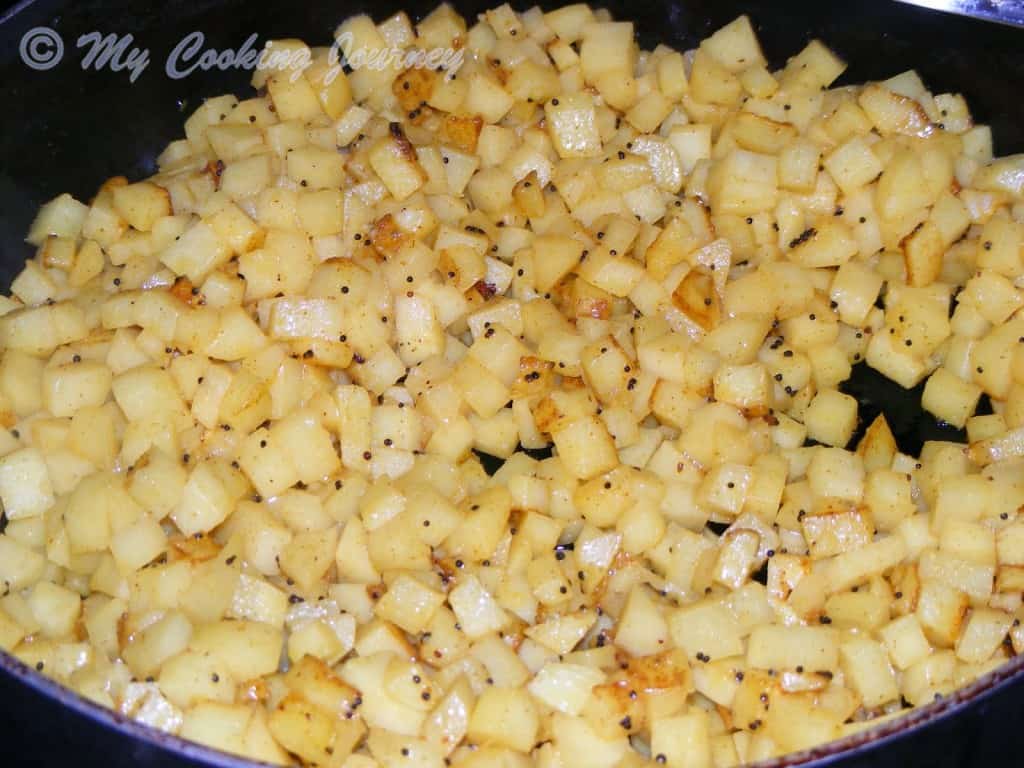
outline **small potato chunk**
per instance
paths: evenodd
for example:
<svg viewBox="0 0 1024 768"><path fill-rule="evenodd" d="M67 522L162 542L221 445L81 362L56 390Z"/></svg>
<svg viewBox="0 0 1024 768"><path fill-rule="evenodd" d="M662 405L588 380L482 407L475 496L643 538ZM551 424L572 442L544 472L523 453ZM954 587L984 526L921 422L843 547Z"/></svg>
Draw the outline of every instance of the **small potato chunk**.
<svg viewBox="0 0 1024 768"><path fill-rule="evenodd" d="M545 106L545 111L549 134L557 152L562 158L594 157L601 153L602 145L596 122L596 115L592 99L586 94L580 93L551 99Z"/></svg>

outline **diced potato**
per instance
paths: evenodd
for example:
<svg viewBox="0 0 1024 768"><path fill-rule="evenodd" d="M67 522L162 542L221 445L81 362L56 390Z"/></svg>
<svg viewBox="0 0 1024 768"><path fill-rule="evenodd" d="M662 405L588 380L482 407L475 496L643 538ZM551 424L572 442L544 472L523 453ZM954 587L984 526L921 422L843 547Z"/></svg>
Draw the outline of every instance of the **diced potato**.
<svg viewBox="0 0 1024 768"><path fill-rule="evenodd" d="M881 629L880 633L893 663L901 670L906 669L922 659L931 652L931 648L915 615L909 614L895 620Z"/></svg>
<svg viewBox="0 0 1024 768"><path fill-rule="evenodd" d="M401 577L393 583L384 597L376 606L375 611L380 617L390 621L410 633L422 632L429 623L434 613L444 602L443 595L426 587L415 579L405 577Z"/></svg>
<svg viewBox="0 0 1024 768"><path fill-rule="evenodd" d="M151 676L157 673L166 661L185 650L191 638L193 628L188 619L179 612L171 611L133 637L131 642L122 651L125 662L136 676Z"/></svg>
<svg viewBox="0 0 1024 768"><path fill-rule="evenodd" d="M877 707L895 699L899 694L895 676L890 666L885 650L879 643L867 640L857 640L843 643L840 650L844 674L850 676L857 691L866 706Z"/></svg>
<svg viewBox="0 0 1024 768"><path fill-rule="evenodd" d="M631 768L645 762L706 768L780 759L947 695L1023 651L1024 526L1018 518L1024 502L1024 161L995 155L991 128L976 125L962 95L932 93L913 69L877 83L832 87L847 65L817 39L772 71L746 15L682 50L638 43L633 23L584 4L518 11L506 3L466 20L447 4L420 18L351 16L336 29L332 49L290 39L268 42L252 79L256 94L205 99L144 179L108 178L85 205L64 194L42 206L27 236L31 252L0 303L0 648L87 697L148 725L257 762L343 768L442 768L445 763L516 768ZM886 403L858 442L858 400L846 383L861 362L919 396L926 415L968 434L906 452L906 415Z"/></svg>
<svg viewBox="0 0 1024 768"><path fill-rule="evenodd" d="M79 617L81 610L81 596L63 587L47 581L41 581L33 589L28 599L28 606L43 635L52 638L60 638L70 633Z"/></svg>
<svg viewBox="0 0 1024 768"><path fill-rule="evenodd" d="M199 222L190 227L166 249L160 255L161 261L176 274L185 275L194 284L200 282L214 270L227 262L231 254L229 247L221 239L214 229L204 222Z"/></svg>
<svg viewBox="0 0 1024 768"><path fill-rule="evenodd" d="M710 768L713 764L710 741L710 728L707 715L703 711L697 710L691 714L659 718L652 723L651 749L657 761L678 768L691 765L701 768Z"/></svg>
<svg viewBox="0 0 1024 768"><path fill-rule="evenodd" d="M671 618L670 625L673 640L677 646L684 649L693 659L735 657L743 652L743 629L728 609L716 603L706 602L682 609Z"/></svg>
<svg viewBox="0 0 1024 768"><path fill-rule="evenodd" d="M190 642L190 647L195 651L208 653L216 657L236 680L253 679L276 672L281 657L282 639L282 630L260 622L226 620L207 624L197 629Z"/></svg>
<svg viewBox="0 0 1024 768"><path fill-rule="evenodd" d="M47 237L78 237L88 212L88 207L76 200L70 194L64 193L42 205L32 224L26 240L33 245L40 246Z"/></svg>
<svg viewBox="0 0 1024 768"><path fill-rule="evenodd" d="M377 141L371 149L369 157L370 163L395 199L403 200L420 188L425 181L425 174L418 162L412 146L400 129L395 133Z"/></svg>
<svg viewBox="0 0 1024 768"><path fill-rule="evenodd" d="M16 520L41 515L55 502L46 462L40 452L33 448L25 448L8 454L0 460L0 498L3 502L4 512L8 520Z"/></svg>
<svg viewBox="0 0 1024 768"><path fill-rule="evenodd" d="M857 425L857 403L855 399L836 390L832 389L819 392L811 402L804 416L809 437L827 445L843 447L848 444Z"/></svg>
<svg viewBox="0 0 1024 768"><path fill-rule="evenodd" d="M987 660L998 650L1011 627L1012 619L1009 615L1001 611L979 609L972 612L956 648L957 657L967 663L981 663Z"/></svg>
<svg viewBox="0 0 1024 768"><path fill-rule="evenodd" d="M553 143L560 156L564 158L591 157L597 156L601 152L602 146L601 138L598 132L595 109L591 98L585 94L574 94L552 99L545 105L548 129Z"/></svg>
<svg viewBox="0 0 1024 768"><path fill-rule="evenodd" d="M578 715L583 709L593 687L603 682L605 677L601 671L588 666L564 663L550 663L540 670L528 687L530 694L552 708L570 715Z"/></svg>
<svg viewBox="0 0 1024 768"><path fill-rule="evenodd" d="M54 417L73 416L76 411L84 407L94 407L102 405L109 395L112 379L111 371L106 365L98 363L83 362L46 369L43 375L43 392L44 406Z"/></svg>
<svg viewBox="0 0 1024 768"><path fill-rule="evenodd" d="M47 564L46 558L38 552L8 536L0 536L0 555L4 555L0 561L0 581L6 584L10 584L12 589L17 589L29 586L39 580L44 574Z"/></svg>
<svg viewBox="0 0 1024 768"><path fill-rule="evenodd" d="M110 542L111 551L120 569L125 573L137 570L158 557L166 548L167 537L159 523L150 517L142 517L137 521L115 533Z"/></svg>
<svg viewBox="0 0 1024 768"><path fill-rule="evenodd" d="M825 167L842 191L849 196L860 187L873 181L883 172L883 166L862 137L856 136L837 148L823 160Z"/></svg>
<svg viewBox="0 0 1024 768"><path fill-rule="evenodd" d="M465 633L471 638L483 636L489 632L500 630L506 624L507 616L483 585L474 577L457 586L449 595L449 602Z"/></svg>
<svg viewBox="0 0 1024 768"><path fill-rule="evenodd" d="M522 689L505 689L497 687L490 687L478 698L469 722L467 736L475 741L503 746L525 753L531 750L536 741L539 719L536 709L528 693Z"/></svg>
<svg viewBox="0 0 1024 768"><path fill-rule="evenodd" d="M611 469L617 464L614 444L603 423L594 416L576 420L566 425L552 435L561 459L572 474L580 479L588 479Z"/></svg>
<svg viewBox="0 0 1024 768"><path fill-rule="evenodd" d="M300 697L289 695L282 700L270 717L268 724L270 731L274 738L290 752L298 755L306 761L317 763L328 760L333 751L334 731L331 717Z"/></svg>
<svg viewBox="0 0 1024 768"><path fill-rule="evenodd" d="M763 626L756 629L750 636L747 652L747 662L752 666L764 669L821 670L831 671L839 666L839 638L837 630L826 627L795 627Z"/></svg>
<svg viewBox="0 0 1024 768"><path fill-rule="evenodd" d="M222 481L213 464L208 461L198 465L192 472L182 491L181 499L176 508L169 514L182 533L189 536L210 531L222 522L230 514L234 500Z"/></svg>
<svg viewBox="0 0 1024 768"><path fill-rule="evenodd" d="M922 407L942 420L960 428L964 427L969 417L973 414L982 393L982 389L972 382L963 381L945 368L939 368L927 380L922 398Z"/></svg>
<svg viewBox="0 0 1024 768"><path fill-rule="evenodd" d="M817 448L814 453L807 470L807 477L812 489L818 496L840 498L853 501L859 500L863 494L864 482L864 472L861 457L838 448Z"/></svg>

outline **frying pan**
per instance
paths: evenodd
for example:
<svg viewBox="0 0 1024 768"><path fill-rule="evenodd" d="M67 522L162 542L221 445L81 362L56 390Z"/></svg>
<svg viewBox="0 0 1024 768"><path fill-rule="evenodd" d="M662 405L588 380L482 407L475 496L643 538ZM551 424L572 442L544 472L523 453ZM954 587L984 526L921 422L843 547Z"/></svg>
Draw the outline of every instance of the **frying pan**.
<svg viewBox="0 0 1024 768"><path fill-rule="evenodd" d="M238 49L253 32L261 44L272 37L301 37L314 45L327 40L338 22L352 13L368 12L380 19L401 8L417 18L433 8L435 0L264 2L253 0L195 0L187 4L142 4L121 0L29 0L0 15L0 102L5 114L0 139L0 284L7 286L32 251L22 240L39 205L64 190L88 200L103 180L119 173L136 180L154 172L156 155L168 141L179 137L184 119L204 98L227 92L249 94L249 73L243 70L197 72L180 80L168 77L163 66L171 50L188 32L203 31L206 47ZM743 12L752 16L769 60L777 66L814 36L823 39L851 64L842 82L880 79L915 67L934 92L963 92L978 122L991 124L1000 155L1024 151L1024 31L886 2L827 3L820 0L647 0L641 4L614 0L605 3L617 17L636 20L641 43L650 48L660 40L684 49ZM240 767L251 763L159 733L86 701L0 652L0 763L13 766ZM894 721L851 738L766 764L886 768L890 766L932 768L1024 764L1024 660L1018 658L966 689ZM859 400L863 424L884 411L891 423L902 451L916 454L925 439L963 440L963 435L920 411L920 390L905 390L860 365L844 388ZM133 35L136 46L150 50L150 64L133 83L127 71L82 69L78 37L94 31ZM23 35L41 25L57 30L65 44L64 59L45 72L26 67L18 52ZM453 0L466 16L497 4L499 0Z"/></svg>

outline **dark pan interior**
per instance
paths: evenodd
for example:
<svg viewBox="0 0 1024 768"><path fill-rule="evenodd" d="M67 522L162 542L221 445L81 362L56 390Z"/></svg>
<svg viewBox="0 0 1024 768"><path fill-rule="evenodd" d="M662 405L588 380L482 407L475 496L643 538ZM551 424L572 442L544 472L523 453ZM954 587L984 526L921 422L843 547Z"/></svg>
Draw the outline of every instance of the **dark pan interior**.
<svg viewBox="0 0 1024 768"><path fill-rule="evenodd" d="M436 5L434 0L329 3L214 0L148 5L124 0L39 0L21 4L0 18L0 103L5 111L0 141L0 285L6 286L32 251L22 240L39 205L64 190L87 201L104 179L121 173L134 180L153 173L155 157L170 140L180 137L184 119L204 98L227 92L250 94L248 71L201 71L183 79L170 79L163 70L168 54L185 35L197 29L205 34L207 48L237 48L255 31L261 43L273 37L301 37L313 44L325 43L339 20L363 10L380 19L401 8L419 17ZM741 13L752 16L769 60L777 66L815 36L824 40L851 63L842 83L879 79L916 67L933 92L955 91L965 94L977 121L991 124L1000 155L1024 151L1024 31L922 10L892 2L835 3L787 0L666 0L635 3L615 0L603 3L618 17L636 20L641 42L650 47L662 40L684 49ZM5 765L53 765L73 760L78 766L138 766L231 765L236 761L168 739L151 740L144 729L85 705L0 654L0 741ZM870 766L986 766L997 763L1018 764L1024 745L1024 681L1020 672L987 681L981 694L936 705L945 713L918 727L863 744L848 752L822 755L816 765ZM860 365L844 388L859 400L864 424L885 411L903 451L916 453L925 439L963 440L963 434L930 418L920 410L920 390L905 390ZM150 64L134 84L125 72L82 70L78 37L91 31L134 35L136 45L150 49ZM66 42L63 62L48 72L30 71L19 58L19 42L26 31L41 24L57 30ZM496 5L499 1L455 0L454 5L466 15Z"/></svg>

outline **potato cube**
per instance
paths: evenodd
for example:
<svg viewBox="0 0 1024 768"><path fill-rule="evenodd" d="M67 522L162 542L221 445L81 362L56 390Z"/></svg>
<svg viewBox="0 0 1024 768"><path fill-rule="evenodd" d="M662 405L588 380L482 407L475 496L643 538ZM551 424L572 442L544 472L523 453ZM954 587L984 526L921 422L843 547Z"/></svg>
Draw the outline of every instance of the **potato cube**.
<svg viewBox="0 0 1024 768"><path fill-rule="evenodd" d="M672 102L659 91L653 90L634 104L626 114L626 120L641 133L654 133L671 112L673 107ZM636 142L633 149L637 149Z"/></svg>
<svg viewBox="0 0 1024 768"><path fill-rule="evenodd" d="M818 226L807 229L790 243L790 258L805 267L817 268L822 267L840 266L857 254L859 247L848 227L836 221L825 221Z"/></svg>
<svg viewBox="0 0 1024 768"><path fill-rule="evenodd" d="M663 650L669 638L669 628L653 597L644 586L633 586L615 632L616 644L635 656L653 655Z"/></svg>
<svg viewBox="0 0 1024 768"><path fill-rule="evenodd" d="M209 274L229 260L231 256L231 249L208 223L200 221L189 228L160 254L160 260L176 274L186 276L194 284L200 284Z"/></svg>
<svg viewBox="0 0 1024 768"><path fill-rule="evenodd" d="M526 690L521 688L503 688L495 686L487 688L477 700L467 728L467 738L479 743L500 745L523 753L529 753L535 744L540 721L535 705Z"/></svg>
<svg viewBox="0 0 1024 768"><path fill-rule="evenodd" d="M391 622L405 631L414 634L424 631L436 611L446 601L443 594L429 588L416 579L402 575L392 582L383 598L376 603L375 610L376 615Z"/></svg>
<svg viewBox="0 0 1024 768"><path fill-rule="evenodd" d="M513 175L503 167L493 167L479 170L470 179L467 190L468 194L475 206L487 212L495 215L511 206L513 190L516 181Z"/></svg>
<svg viewBox="0 0 1024 768"><path fill-rule="evenodd" d="M773 400L773 391L768 372L763 364L755 362L747 365L723 365L714 374L714 392L717 400L732 404L747 411L765 412L771 407Z"/></svg>
<svg viewBox="0 0 1024 768"><path fill-rule="evenodd" d="M568 274L579 264L584 248L579 240L565 236L555 235L542 235L533 240L533 250L535 257L533 261L533 282L539 292L550 292Z"/></svg>
<svg viewBox="0 0 1024 768"><path fill-rule="evenodd" d="M536 675L527 687L530 694L551 708L570 715L577 715L582 712L594 686L604 683L605 676L600 670L587 666L568 663L547 663Z"/></svg>
<svg viewBox="0 0 1024 768"><path fill-rule="evenodd" d="M480 73L476 73L470 78L469 87L462 108L468 113L481 116L486 123L493 124L499 122L512 107L515 102L514 97L510 94L495 80Z"/></svg>
<svg viewBox="0 0 1024 768"><path fill-rule="evenodd" d="M688 714L655 719L651 727L651 751L657 762L677 768L711 768L714 764L711 748L709 718L703 710L695 708Z"/></svg>
<svg viewBox="0 0 1024 768"><path fill-rule="evenodd" d="M552 433L552 438L558 451L559 457L569 472L575 477L581 480L586 480L613 469L619 462L614 442L602 421L595 415L574 420Z"/></svg>
<svg viewBox="0 0 1024 768"><path fill-rule="evenodd" d="M634 71L636 55L636 45L634 41L634 25L630 22L600 21L582 25L582 43L579 50L581 70L585 81L589 83L596 83L601 76L610 73L629 75ZM566 41L571 43L574 39L569 37Z"/></svg>
<svg viewBox="0 0 1024 768"><path fill-rule="evenodd" d="M778 161L776 157L735 149L712 166L707 178L707 191L713 210L719 213L745 216L774 209L778 198Z"/></svg>
<svg viewBox="0 0 1024 768"><path fill-rule="evenodd" d="M47 368L43 374L43 392L44 406L52 415L60 417L73 416L76 411L84 407L94 407L102 405L106 400L111 388L112 376L111 369L104 364L88 361L81 361L60 366Z"/></svg>
<svg viewBox="0 0 1024 768"><path fill-rule="evenodd" d="M866 638L854 638L843 642L840 648L841 666L844 674L863 701L864 706L871 708L879 707L899 697L899 689L885 649L881 644Z"/></svg>
<svg viewBox="0 0 1024 768"><path fill-rule="evenodd" d="M151 517L145 516L116 532L110 542L111 551L120 570L125 574L138 569L155 559L166 550L167 537L159 523Z"/></svg>
<svg viewBox="0 0 1024 768"><path fill-rule="evenodd" d="M566 94L548 101L545 107L546 120L551 139L559 156L563 158L594 157L600 155L603 147L598 129L595 108L592 97L585 93Z"/></svg>
<svg viewBox="0 0 1024 768"><path fill-rule="evenodd" d="M335 151L330 151L314 147L307 147L291 150L287 155L286 164L288 176L296 183L315 190L334 189L342 186L345 178L344 163L343 158Z"/></svg>
<svg viewBox="0 0 1024 768"><path fill-rule="evenodd" d="M895 530L899 523L915 514L917 509L912 496L912 485L906 474L887 469L876 469L868 473L865 485L864 500L878 529L886 532Z"/></svg>
<svg viewBox="0 0 1024 768"><path fill-rule="evenodd" d="M701 42L701 48L706 51L722 66L733 72L740 72L749 68L765 64L766 62L752 24L748 16L742 15L719 29Z"/></svg>
<svg viewBox="0 0 1024 768"><path fill-rule="evenodd" d="M449 593L449 604L467 636L472 638L481 637L489 632L501 630L508 618L504 610L499 606L490 593L474 576L464 580Z"/></svg>
<svg viewBox="0 0 1024 768"><path fill-rule="evenodd" d="M134 635L131 641L122 651L124 661L135 675L141 677L154 676L166 661L184 651L188 646L193 630L191 623L183 614L177 611L169 611L160 619Z"/></svg>
<svg viewBox="0 0 1024 768"><path fill-rule="evenodd" d="M935 550L926 550L920 555L919 570L922 581L934 580L964 592L975 601L987 600L992 593L995 571L994 566L969 561L955 556L947 552L941 553Z"/></svg>
<svg viewBox="0 0 1024 768"><path fill-rule="evenodd" d="M23 448L0 459L0 499L2 499L4 511L9 520L15 520L38 516L50 508L55 500L46 463L42 455L34 448Z"/></svg>
<svg viewBox="0 0 1024 768"><path fill-rule="evenodd" d="M779 84L776 78L764 65L750 67L739 74L739 78L744 89L751 97L768 99L778 91Z"/></svg>
<svg viewBox="0 0 1024 768"><path fill-rule="evenodd" d="M861 584L872 576L880 574L901 562L907 554L908 546L899 535L892 535L886 538L879 539L859 548L844 552L822 563L821 574L825 577L827 591L833 593Z"/></svg>
<svg viewBox="0 0 1024 768"><path fill-rule="evenodd" d="M1011 628L1013 621L1011 616L1002 611L978 608L973 611L956 646L956 656L964 662L971 664L980 664L990 659L998 651Z"/></svg>
<svg viewBox="0 0 1024 768"><path fill-rule="evenodd" d="M973 414L982 393L982 388L972 382L965 381L944 367L939 367L927 380L922 397L922 407L940 419L959 428L963 428L969 417Z"/></svg>
<svg viewBox="0 0 1024 768"><path fill-rule="evenodd" d="M370 149L368 158L371 166L387 187L392 196L399 201L407 198L422 186L426 181L426 174L419 164L412 145L399 128L389 135L378 139Z"/></svg>
<svg viewBox="0 0 1024 768"><path fill-rule="evenodd" d="M858 422L857 411L857 399L833 389L818 391L805 412L804 420L809 438L830 446L845 447L851 439Z"/></svg>
<svg viewBox="0 0 1024 768"><path fill-rule="evenodd" d="M711 159L711 126L704 124L691 124L683 126L674 126L669 133L668 141L675 150L679 158L682 171L687 176L693 172L699 161Z"/></svg>
<svg viewBox="0 0 1024 768"><path fill-rule="evenodd" d="M270 431L270 437L276 448L291 457L301 457L295 464L299 480L308 484L321 481L327 476L333 474L340 466L340 461L329 434L313 410L298 410L277 422Z"/></svg>
<svg viewBox="0 0 1024 768"><path fill-rule="evenodd" d="M242 469L261 495L267 497L274 496L299 481L299 473L292 462L290 455L283 447L273 440L268 430L260 429L250 435L242 444L239 453L238 461Z"/></svg>
<svg viewBox="0 0 1024 768"><path fill-rule="evenodd" d="M837 509L824 509L804 516L802 521L803 533L814 558L823 558L859 548L871 542L874 534L874 528L871 518L855 507L844 506Z"/></svg>
<svg viewBox="0 0 1024 768"><path fill-rule="evenodd" d="M234 502L212 462L206 461L197 465L190 475L183 489L180 502L175 509L169 515L184 535L189 536L210 531L226 519L232 510Z"/></svg>
<svg viewBox="0 0 1024 768"><path fill-rule="evenodd" d="M300 120L305 121L312 119L321 113L321 107L316 92L305 77L293 77L294 72L282 72L269 76L266 81L266 86L276 112L282 121Z"/></svg>
<svg viewBox="0 0 1024 768"><path fill-rule="evenodd" d="M862 136L854 136L829 154L824 160L825 167L845 195L851 195L859 188L875 180L883 172L883 166Z"/></svg>
<svg viewBox="0 0 1024 768"><path fill-rule="evenodd" d="M735 75L717 61L701 47L694 55L690 74L689 85L691 94L698 102L728 107L738 104L742 94L742 87Z"/></svg>
<svg viewBox="0 0 1024 768"><path fill-rule="evenodd" d="M260 577L243 573L239 576L227 615L231 618L262 623L279 628L284 626L289 603L287 594Z"/></svg>
<svg viewBox="0 0 1024 768"><path fill-rule="evenodd" d="M881 290L884 280L879 273L856 261L847 261L839 267L834 276L830 290L830 297L837 305L837 311L842 322L854 326L860 326L864 324Z"/></svg>
<svg viewBox="0 0 1024 768"><path fill-rule="evenodd" d="M913 614L907 614L891 622L879 631L894 665L901 670L905 670L925 657L931 652L931 647L923 631L917 616Z"/></svg>
<svg viewBox="0 0 1024 768"><path fill-rule="evenodd" d="M151 182L139 182L139 183L116 187L113 191L113 203L115 211L136 230L148 232L152 229L154 222L158 219L172 214L170 199L167 190Z"/></svg>
<svg viewBox="0 0 1024 768"><path fill-rule="evenodd" d="M280 555L280 566L282 573L302 589L308 591L315 589L326 574L335 559L338 537L338 530L334 527L324 530L311 530L298 532L284 548Z"/></svg>
<svg viewBox="0 0 1024 768"><path fill-rule="evenodd" d="M682 608L675 612L669 619L672 637L675 644L684 650L691 659L706 658L716 659L740 655L743 651L743 638L745 632L730 610L719 603L707 599L692 606Z"/></svg>
<svg viewBox="0 0 1024 768"><path fill-rule="evenodd" d="M6 535L0 535L0 583L10 584L11 589L21 589L34 583L42 577L47 566L47 561L45 557L24 544Z"/></svg>
<svg viewBox="0 0 1024 768"><path fill-rule="evenodd" d="M188 708L204 700L222 703L231 703L234 698L234 683L226 667L218 663L217 659L208 655L191 651L186 651L167 660L162 667L158 679L160 689L172 703L179 707Z"/></svg>
<svg viewBox="0 0 1024 768"><path fill-rule="evenodd" d="M998 562L1003 565L1024 566L1024 523L1015 522L998 531L996 540L997 546Z"/></svg>
<svg viewBox="0 0 1024 768"><path fill-rule="evenodd" d="M688 82L686 77L684 60L680 52L672 51L667 53L658 61L657 72L658 88L667 98L673 101L678 101L688 89Z"/></svg>
<svg viewBox="0 0 1024 768"><path fill-rule="evenodd" d="M761 625L754 629L748 641L747 660L749 665L763 669L797 669L833 671L839 668L839 631L829 627Z"/></svg>
<svg viewBox="0 0 1024 768"><path fill-rule="evenodd" d="M66 588L48 581L41 581L33 589L28 599L29 608L43 635L50 638L63 638L70 635L80 615L82 601L80 595Z"/></svg>
<svg viewBox="0 0 1024 768"><path fill-rule="evenodd" d="M288 694L271 714L268 723L269 729L275 740L290 752L313 764L327 764L334 752L334 718L296 694Z"/></svg>
<svg viewBox="0 0 1024 768"><path fill-rule="evenodd" d="M859 501L863 494L865 474L861 457L840 448L816 448L807 469L807 477L814 494L824 497L834 497L852 501Z"/></svg>
<svg viewBox="0 0 1024 768"><path fill-rule="evenodd" d="M244 620L223 620L197 627L190 643L191 650L209 653L228 669L232 677L237 680L248 680L276 673L280 662L283 639L282 629L264 623Z"/></svg>
<svg viewBox="0 0 1024 768"><path fill-rule="evenodd" d="M504 534L506 524L512 511L512 499L508 491L500 487L496 487L470 498L467 503L468 509L460 524L445 540L445 548L453 556L459 556L472 561L481 561L491 556L494 552Z"/></svg>
<svg viewBox="0 0 1024 768"><path fill-rule="evenodd" d="M76 200L70 194L64 193L41 206L31 226L26 241L37 247L43 244L47 237L64 237L77 238L82 228L89 210L87 206Z"/></svg>

